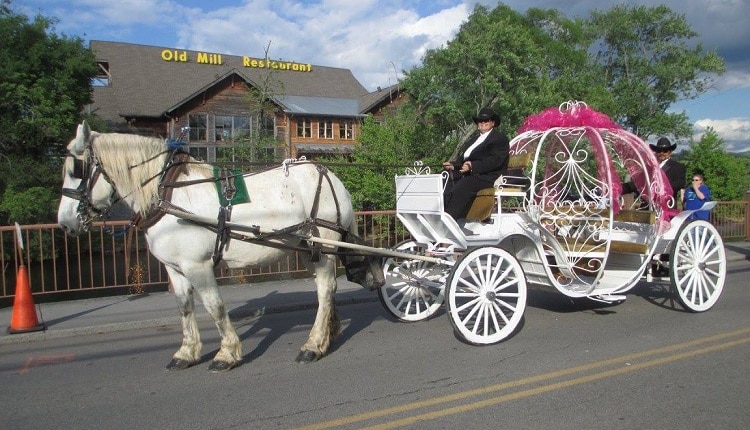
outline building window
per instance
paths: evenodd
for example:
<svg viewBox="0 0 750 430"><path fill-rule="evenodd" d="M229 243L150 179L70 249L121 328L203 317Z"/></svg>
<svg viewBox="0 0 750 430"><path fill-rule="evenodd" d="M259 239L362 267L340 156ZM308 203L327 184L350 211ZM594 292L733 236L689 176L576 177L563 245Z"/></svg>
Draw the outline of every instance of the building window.
<svg viewBox="0 0 750 430"><path fill-rule="evenodd" d="M250 121L249 117L243 116L219 115L215 115L215 142L225 142L240 138L249 135L251 131Z"/></svg>
<svg viewBox="0 0 750 430"><path fill-rule="evenodd" d="M97 62L98 70L96 76L92 80L92 86L97 87L104 87L109 86L111 81L111 77L109 69L109 62L99 61Z"/></svg>
<svg viewBox="0 0 750 430"><path fill-rule="evenodd" d="M188 124L190 128L189 133L189 142L198 141L207 141L207 114L189 114L189 119Z"/></svg>
<svg viewBox="0 0 750 430"><path fill-rule="evenodd" d="M333 125L332 120L328 119L324 120L320 120L319 123L318 134L318 138L333 139Z"/></svg>
<svg viewBox="0 0 750 430"><path fill-rule="evenodd" d="M312 137L312 132L311 121L307 118L300 118L297 122L297 137L305 137L309 138Z"/></svg>
<svg viewBox="0 0 750 430"><path fill-rule="evenodd" d="M353 122L352 120L341 120L339 124L339 138L349 140L354 139L354 135Z"/></svg>

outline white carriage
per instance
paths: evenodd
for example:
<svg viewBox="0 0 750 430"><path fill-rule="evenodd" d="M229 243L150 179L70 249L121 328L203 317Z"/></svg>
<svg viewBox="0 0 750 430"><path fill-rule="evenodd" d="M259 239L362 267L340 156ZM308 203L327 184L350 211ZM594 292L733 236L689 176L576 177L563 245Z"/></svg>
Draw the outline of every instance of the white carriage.
<svg viewBox="0 0 750 430"><path fill-rule="evenodd" d="M689 219L694 211L675 211L671 188L647 143L616 125L605 116L578 102L570 102L528 118L520 132L510 143L510 174L498 179L493 189L480 191L466 219L455 220L443 211L443 187L448 177L418 165L396 178L397 216L414 238L397 247L413 257L388 257L384 266L387 282L377 291L386 310L401 321L419 321L430 317L444 305L458 336L470 344L493 344L508 337L517 329L526 306L528 286L550 288L572 298L588 298L609 303L621 302L656 263L668 267L670 284L680 303L692 313L709 310L720 297L726 275L726 257L721 237L708 221ZM623 181L632 184L641 197L632 201L623 191ZM671 256L665 263L658 258L662 253ZM705 204L703 210L713 209L714 202Z"/></svg>

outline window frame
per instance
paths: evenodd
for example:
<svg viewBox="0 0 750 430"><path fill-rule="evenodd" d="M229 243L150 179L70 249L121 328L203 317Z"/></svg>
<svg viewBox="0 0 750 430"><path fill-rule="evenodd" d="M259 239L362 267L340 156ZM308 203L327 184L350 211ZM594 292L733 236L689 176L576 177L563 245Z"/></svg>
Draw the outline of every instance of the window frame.
<svg viewBox="0 0 750 430"><path fill-rule="evenodd" d="M328 118L322 118L318 120L318 139L333 139L333 123L332 119Z"/></svg>
<svg viewBox="0 0 750 430"><path fill-rule="evenodd" d="M354 121L350 119L342 119L339 123L339 138L346 140L354 140Z"/></svg>
<svg viewBox="0 0 750 430"><path fill-rule="evenodd" d="M312 122L310 118L302 117L297 120L296 133L296 137L301 138L312 138Z"/></svg>
<svg viewBox="0 0 750 430"><path fill-rule="evenodd" d="M208 142L208 113L188 113L188 123L189 129L188 138L188 142ZM199 120L197 124L192 120L196 119L202 118L203 122L201 125ZM203 138L201 140L201 134Z"/></svg>

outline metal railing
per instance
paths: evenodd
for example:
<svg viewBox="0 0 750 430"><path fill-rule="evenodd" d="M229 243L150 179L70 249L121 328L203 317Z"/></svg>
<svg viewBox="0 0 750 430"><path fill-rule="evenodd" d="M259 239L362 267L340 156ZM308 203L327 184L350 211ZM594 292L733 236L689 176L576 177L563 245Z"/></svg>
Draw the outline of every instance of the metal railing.
<svg viewBox="0 0 750 430"><path fill-rule="evenodd" d="M16 244L15 226L0 226L0 261L4 274L0 282L0 306L9 305L15 290L16 269L22 262L27 266L31 288L34 295L42 300L57 300L70 295L116 294L137 293L150 290L167 290L168 279L165 269L149 252L142 231L126 232L128 221L93 223L89 233L73 238L64 235L57 224L30 225L21 227L24 249L22 254ZM410 236L396 216L394 211L357 212L359 233L367 245L380 248L392 248ZM221 283L241 283L286 277L305 276L307 272L296 253L291 253L287 258L274 264L241 270L217 269L217 277ZM725 240L742 240L750 237L750 200L730 202L719 202L711 215L711 220Z"/></svg>

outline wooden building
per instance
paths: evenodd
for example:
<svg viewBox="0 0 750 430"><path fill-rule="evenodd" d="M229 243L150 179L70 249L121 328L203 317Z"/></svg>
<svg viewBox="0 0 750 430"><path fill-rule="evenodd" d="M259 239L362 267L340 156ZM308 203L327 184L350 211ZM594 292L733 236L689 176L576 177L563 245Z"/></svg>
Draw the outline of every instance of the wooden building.
<svg viewBox="0 0 750 430"><path fill-rule="evenodd" d="M238 147L253 151L252 159L316 158L326 154L350 153L354 148L363 118L370 113L377 116L404 98L396 85L370 93L359 83L350 70L296 62L105 41L92 41L90 47L96 56L100 72L94 84L93 102L88 108L88 113L95 114L107 123L112 131L150 135L185 141L192 154L209 161L232 159Z"/></svg>

